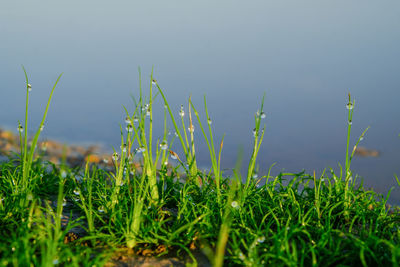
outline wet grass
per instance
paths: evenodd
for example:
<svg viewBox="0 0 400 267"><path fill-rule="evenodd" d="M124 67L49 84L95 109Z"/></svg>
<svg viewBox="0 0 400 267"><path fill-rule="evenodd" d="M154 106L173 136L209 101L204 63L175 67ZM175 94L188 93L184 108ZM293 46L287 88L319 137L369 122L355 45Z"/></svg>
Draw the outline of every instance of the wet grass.
<svg viewBox="0 0 400 267"><path fill-rule="evenodd" d="M45 121L52 94L60 77L53 87L42 121L31 142L27 135L28 103L32 88L26 75L26 104L25 133L20 125L21 152L0 165L0 265L9 266L103 266L120 249L156 256L171 255L191 260L193 267L197 264L195 254L199 251L206 255L213 266L337 266L397 266L400 261L400 213L398 208L389 209L386 203L390 193L385 196L366 190L351 169L351 163L356 147L364 136L365 130L351 151L349 143L354 105L350 95L346 106L348 110L348 133L344 167L338 174L328 169L320 175L304 173L281 173L275 177L268 173L256 175L257 157L265 131L263 99L253 119L255 123L253 149L245 177L240 176L240 157L231 177L225 177L220 165L223 140L214 140L212 122L204 99L204 119L189 98L188 105L175 114L157 81L151 75L146 96L142 91L140 81L137 99L133 98L133 113L125 109L126 124L121 126L121 146L113 151L114 168L110 169L88 163L85 168L70 168L62 163L60 167L43 160L34 149ZM211 171L205 172L197 168L195 147L194 130L202 132L210 153ZM164 103L164 127L162 136L155 140L153 132L153 107L156 97Z"/></svg>

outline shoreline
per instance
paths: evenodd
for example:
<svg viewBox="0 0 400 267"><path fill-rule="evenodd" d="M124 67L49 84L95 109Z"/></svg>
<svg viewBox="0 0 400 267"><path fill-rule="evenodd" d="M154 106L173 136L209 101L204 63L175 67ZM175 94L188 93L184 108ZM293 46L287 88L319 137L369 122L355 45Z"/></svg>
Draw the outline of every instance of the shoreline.
<svg viewBox="0 0 400 267"><path fill-rule="evenodd" d="M99 164L103 166L109 167L113 166L111 154L106 152L106 151L101 144L89 144L85 145L69 144L53 139L45 140L47 139L38 141L36 152L39 155L44 159L55 164L60 164L64 162L70 167L75 168L73 167L83 166L87 163ZM7 157L12 156L13 153L20 153L20 144L19 135L14 133L15 132L0 127L0 157Z"/></svg>

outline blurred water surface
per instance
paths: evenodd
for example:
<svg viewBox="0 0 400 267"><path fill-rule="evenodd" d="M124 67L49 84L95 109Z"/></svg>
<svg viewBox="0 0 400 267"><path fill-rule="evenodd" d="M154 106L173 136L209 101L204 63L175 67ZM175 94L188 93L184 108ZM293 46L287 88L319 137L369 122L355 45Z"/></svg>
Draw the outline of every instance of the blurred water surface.
<svg viewBox="0 0 400 267"><path fill-rule="evenodd" d="M379 158L355 158L352 164L353 170L364 178L364 184L385 194L395 184L394 173L400 174L400 126L399 122L400 108L400 30L399 1L316 1L231 1L92 1L21 1L0 1L0 90L1 94L0 125L16 129L18 119L23 121L25 92L21 63L27 68L33 88L30 101L31 123L38 124L52 85L60 72L64 73L53 99L43 135L70 143L103 143L107 149L119 146L119 127L124 117L123 105L134 110L130 95L138 96L138 66L142 69L143 87L148 88L151 69L177 114L181 104L186 104L190 93L198 110L203 110L202 99L206 94L217 141L225 134L222 166L228 169L234 166L239 148L243 148L245 164L251 154L253 119L265 91L266 132L259 159L261 176L275 162L274 173L281 171L299 172L303 169L320 173L327 167L337 168L339 162L344 165L347 118L345 106L349 90L356 99L352 137L352 143L367 126L371 126L361 145L382 152ZM209 167L208 150L198 134L197 143L197 157L201 166ZM398 187L392 192L391 202L400 204L400 191ZM162 103L155 116L155 120L162 121Z"/></svg>

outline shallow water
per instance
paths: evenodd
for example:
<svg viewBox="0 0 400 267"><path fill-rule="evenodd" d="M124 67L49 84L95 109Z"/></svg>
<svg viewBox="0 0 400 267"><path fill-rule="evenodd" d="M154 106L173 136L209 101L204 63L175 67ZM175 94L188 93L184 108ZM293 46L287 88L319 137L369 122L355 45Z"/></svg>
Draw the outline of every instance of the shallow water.
<svg viewBox="0 0 400 267"><path fill-rule="evenodd" d="M138 96L138 66L142 69L143 87L147 89L152 65L155 76L177 114L182 103L186 105L190 93L197 109L202 110L202 96L206 95L217 141L225 134L222 166L227 169L232 168L242 146L245 164L251 152L253 118L265 91L266 132L259 159L260 174L264 173L272 163L276 162L273 172L285 171L299 172L303 169L320 172L330 166L337 169L338 163L344 164L347 120L346 101L349 90L356 101L353 123L352 144L367 126L371 126L361 145L382 152L379 158L353 158L352 170L364 177L365 185L383 193L396 184L394 173L400 174L400 131L399 116L400 78L398 74L400 53L399 2L394 0L383 3L372 1L357 2L339 1L325 2L315 1L254 1L250 4L242 1L202 1L198 3L188 3L181 1L154 1L147 3L96 1L70 1L63 3L48 1L25 1L0 1L0 87L2 104L0 110L0 125L15 129L18 121L24 119L25 82L21 64L27 68L32 86L30 106L33 125L38 124L52 85L60 73L64 74L56 90L43 134L44 138L54 138L70 143L104 143L107 149L119 146L119 124L124 124L123 104L133 111L130 94ZM197 157L201 166L209 166L207 148L198 136ZM400 203L400 190L398 186L392 193L391 203ZM162 103L154 120L162 120Z"/></svg>

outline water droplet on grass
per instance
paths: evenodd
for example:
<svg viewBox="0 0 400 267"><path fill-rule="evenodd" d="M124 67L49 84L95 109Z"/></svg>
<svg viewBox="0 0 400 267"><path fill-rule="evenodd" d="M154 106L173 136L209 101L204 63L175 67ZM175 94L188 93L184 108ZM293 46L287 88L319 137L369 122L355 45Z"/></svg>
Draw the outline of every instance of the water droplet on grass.
<svg viewBox="0 0 400 267"><path fill-rule="evenodd" d="M176 160L177 158L178 160L178 155L174 152L170 150L169 153L170 151L171 158Z"/></svg>
<svg viewBox="0 0 400 267"><path fill-rule="evenodd" d="M157 84L157 81L154 79L152 79L152 84L155 85Z"/></svg>
<svg viewBox="0 0 400 267"><path fill-rule="evenodd" d="M44 127L44 125L43 125L41 126L40 126L39 130L42 131L43 131Z"/></svg>
<svg viewBox="0 0 400 267"><path fill-rule="evenodd" d="M254 137L256 137L257 133L257 129L255 127L252 132Z"/></svg>
<svg viewBox="0 0 400 267"><path fill-rule="evenodd" d="M260 117L262 119L266 118L266 114L263 112L261 112Z"/></svg>
<svg viewBox="0 0 400 267"><path fill-rule="evenodd" d="M259 243L263 243L265 240L265 236L262 236L258 238L257 241Z"/></svg>
<svg viewBox="0 0 400 267"><path fill-rule="evenodd" d="M19 133L22 133L24 129L22 125L20 124L19 124L17 129Z"/></svg>
<svg viewBox="0 0 400 267"><path fill-rule="evenodd" d="M352 125L352 121L350 119L348 122L349 125Z"/></svg>
<svg viewBox="0 0 400 267"><path fill-rule="evenodd" d="M179 111L179 116L183 118L185 114L183 107L183 105L181 105L180 112Z"/></svg>
<svg viewBox="0 0 400 267"><path fill-rule="evenodd" d="M98 206L98 210L100 213L104 213L104 208L105 207L101 206L99 208Z"/></svg>
<svg viewBox="0 0 400 267"><path fill-rule="evenodd" d="M133 126L130 124L129 123L126 127L127 132L130 133L133 131Z"/></svg>
<svg viewBox="0 0 400 267"><path fill-rule="evenodd" d="M137 153L141 153L146 151L146 150L143 146L137 149Z"/></svg>
<svg viewBox="0 0 400 267"><path fill-rule="evenodd" d="M124 145L120 145L122 146L120 147L122 152L125 153L126 153L127 149L127 145L126 144L122 144Z"/></svg>
<svg viewBox="0 0 400 267"><path fill-rule="evenodd" d="M233 208L238 208L239 206L238 202L237 201L233 201L232 200L231 205Z"/></svg>
<svg viewBox="0 0 400 267"><path fill-rule="evenodd" d="M350 102L346 104L346 108L349 110L352 110L354 106L353 107L353 103Z"/></svg>
<svg viewBox="0 0 400 267"><path fill-rule="evenodd" d="M131 122L131 120L129 116L126 116L125 121L126 124L130 124Z"/></svg>
<svg viewBox="0 0 400 267"><path fill-rule="evenodd" d="M207 121L207 122L210 126L212 124L212 120L209 118Z"/></svg>
<svg viewBox="0 0 400 267"><path fill-rule="evenodd" d="M115 162L116 161L119 159L119 155L116 151L114 154L113 152L112 158Z"/></svg>
<svg viewBox="0 0 400 267"><path fill-rule="evenodd" d="M190 125L192 126L188 127L188 131L191 133L195 132L194 131L194 125Z"/></svg>
<svg viewBox="0 0 400 267"><path fill-rule="evenodd" d="M47 149L47 142L42 142L41 145L41 149L42 151L46 151Z"/></svg>
<svg viewBox="0 0 400 267"><path fill-rule="evenodd" d="M32 88L31 84L28 83L27 86L29 92L30 90L31 92Z"/></svg>
<svg viewBox="0 0 400 267"><path fill-rule="evenodd" d="M241 259L243 262L245 259L245 255L244 257L243 253L240 252L238 255L239 259Z"/></svg>
<svg viewBox="0 0 400 267"><path fill-rule="evenodd" d="M80 190L78 189L74 189L73 192L75 195L80 195Z"/></svg>
<svg viewBox="0 0 400 267"><path fill-rule="evenodd" d="M159 146L161 146L159 147L163 150L166 150L168 147L168 143L166 141L162 141Z"/></svg>

